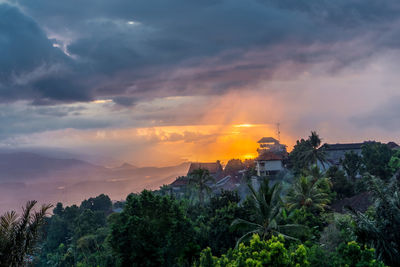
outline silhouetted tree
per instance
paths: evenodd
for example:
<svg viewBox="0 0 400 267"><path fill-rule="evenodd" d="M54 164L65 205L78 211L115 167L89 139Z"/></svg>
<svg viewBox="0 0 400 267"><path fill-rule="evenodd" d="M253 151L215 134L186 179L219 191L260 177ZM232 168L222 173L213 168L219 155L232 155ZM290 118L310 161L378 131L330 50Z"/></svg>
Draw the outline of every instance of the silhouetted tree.
<svg viewBox="0 0 400 267"><path fill-rule="evenodd" d="M23 209L22 215L18 216L15 211L7 212L0 217L0 262L1 266L24 266L27 260L27 256L33 253L40 234L39 230L45 221L45 217L48 211L51 207L51 205L42 205L39 211L35 211L34 208L37 202L35 201L28 201Z"/></svg>

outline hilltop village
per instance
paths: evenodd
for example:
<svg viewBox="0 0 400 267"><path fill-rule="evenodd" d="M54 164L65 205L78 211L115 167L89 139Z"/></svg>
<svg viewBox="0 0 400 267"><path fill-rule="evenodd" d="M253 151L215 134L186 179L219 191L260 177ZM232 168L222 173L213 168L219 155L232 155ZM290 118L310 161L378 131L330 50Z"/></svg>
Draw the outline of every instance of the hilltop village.
<svg viewBox="0 0 400 267"><path fill-rule="evenodd" d="M286 145L280 143L279 138L263 137L258 142L257 157L251 160L230 159L225 165L220 162L192 162L188 168L187 175L179 177L172 183L154 191L146 190L129 194L125 201L112 202L109 196L104 194L85 200L79 205L65 206L60 202L56 204L51 218L43 218L45 213L33 213L34 218L42 218L44 238L38 244L39 249L30 260L34 266L196 266L200 267L257 266L320 267L368 266L373 267L398 266L400 246L400 148L395 142L383 143L375 141L341 144L323 144L315 131L308 138L298 140L289 154ZM2 235L7 231L0 232L0 251L5 251L16 246L12 235ZM0 218L5 226L14 217L10 214ZM0 253L0 262L11 262L13 258ZM26 217L36 202L28 202L24 212ZM52 206L43 206L44 212ZM7 264L6 266L26 266Z"/></svg>
<svg viewBox="0 0 400 267"><path fill-rule="evenodd" d="M279 182L291 184L298 173L299 168L294 161L297 153L296 148L289 155L286 144L280 144L280 141L272 137L262 137L258 142L257 157L253 159L247 159L243 161L239 159L230 159L224 167L220 161L212 162L193 162L191 163L186 176L178 177L174 182L167 186L163 186L161 191L168 192L178 198L182 197L186 198L193 193L191 181L191 178L196 170L204 170L210 176L205 185L207 187L210 194L218 195L225 190L238 192L243 200L248 193L248 184L252 185L257 190L265 179L273 183ZM363 155L362 151L367 145L382 144L373 140L356 143L337 143L333 144L325 143L316 148L324 157L315 161L316 168L322 173L329 173L329 170L339 170L344 171L343 161L347 155L355 155L361 159ZM350 198L345 198L332 205L333 208L340 212L345 205L352 205L357 209L365 210L371 203L368 199L368 195L363 192ZM399 151L400 147L396 142L388 142L385 146L393 151ZM355 180L361 178L362 169L361 165L354 175ZM298 149L305 140L297 141Z"/></svg>

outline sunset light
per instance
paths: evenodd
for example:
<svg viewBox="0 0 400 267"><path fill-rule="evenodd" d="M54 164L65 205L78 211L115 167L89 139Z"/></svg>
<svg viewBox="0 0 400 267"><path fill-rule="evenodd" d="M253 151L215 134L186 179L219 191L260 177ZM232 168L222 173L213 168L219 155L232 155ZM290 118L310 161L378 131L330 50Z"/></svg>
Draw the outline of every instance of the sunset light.
<svg viewBox="0 0 400 267"><path fill-rule="evenodd" d="M0 266L144 266L297 266L317 267L360 266L400 266L400 74L400 0L341 0L337 1L305 0L238 0L234 1L208 0L110 1L0 0L0 194L0 248Z"/></svg>
<svg viewBox="0 0 400 267"><path fill-rule="evenodd" d="M239 128L248 128L253 127L256 125L248 124L237 124L239 125L234 125L234 127Z"/></svg>

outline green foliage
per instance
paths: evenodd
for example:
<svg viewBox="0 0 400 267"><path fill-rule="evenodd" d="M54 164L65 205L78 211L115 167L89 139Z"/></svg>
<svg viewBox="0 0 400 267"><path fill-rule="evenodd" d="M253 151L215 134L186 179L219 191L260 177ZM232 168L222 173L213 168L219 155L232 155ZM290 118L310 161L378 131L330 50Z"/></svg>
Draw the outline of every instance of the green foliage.
<svg viewBox="0 0 400 267"><path fill-rule="evenodd" d="M334 266L364 267L385 267L384 263L375 259L375 250L371 248L362 247L354 241L351 241L346 244L342 244L338 247L337 252L341 257L335 257Z"/></svg>
<svg viewBox="0 0 400 267"><path fill-rule="evenodd" d="M362 146L362 157L364 166L366 171L372 175L376 176L384 180L388 180L393 173L392 168L388 165L394 153L386 144L382 144L378 142L374 142L372 143L368 143Z"/></svg>
<svg viewBox="0 0 400 267"><path fill-rule="evenodd" d="M111 249L106 241L107 237L109 233L109 229L106 218L111 209L109 197L101 194L100 196L83 201L80 207L74 205L64 208L60 202L53 211L54 215L49 219L45 230L46 238L41 250L41 253L35 263L36 266L114 266L116 260L112 256Z"/></svg>
<svg viewBox="0 0 400 267"><path fill-rule="evenodd" d="M295 174L296 175L300 175L303 170L308 168L309 164L310 163L303 160L304 154L307 151L311 150L311 145L308 140L301 139L301 141L297 140L295 145L293 149L289 154L290 164Z"/></svg>
<svg viewBox="0 0 400 267"><path fill-rule="evenodd" d="M371 212L363 214L359 212L353 212L355 222L357 226L356 233L359 241L365 244L368 244L375 248L378 255L386 264L395 266L398 262L400 255L400 194L398 181L396 178L392 178L387 186L380 178L372 177L365 177L367 180L368 190L372 193L372 197L374 201L374 208Z"/></svg>
<svg viewBox="0 0 400 267"><path fill-rule="evenodd" d="M204 204L205 197L205 193L210 193L211 191L209 184L210 183L214 182L214 178L212 177L207 169L202 169L200 168L191 172L189 175L189 184L195 187L198 191L199 196L199 200L201 204Z"/></svg>
<svg viewBox="0 0 400 267"><path fill-rule="evenodd" d="M324 211L327 205L330 201L329 196L326 192L326 187L328 182L326 178L322 178L316 179L310 176L306 177L301 175L293 184L287 195L286 200L287 205L290 210L297 209L301 209L312 212L317 211Z"/></svg>
<svg viewBox="0 0 400 267"><path fill-rule="evenodd" d="M389 162L389 166L391 169L393 173L394 173L400 170L400 150L397 150L393 155L390 160Z"/></svg>
<svg viewBox="0 0 400 267"><path fill-rule="evenodd" d="M261 240L259 236L255 234L252 237L248 246L242 243L239 245L238 249L231 251L227 254L223 255L219 258L212 256L210 248L204 250L201 254L198 266L200 267L217 266L221 267L226 266L309 266L309 262L307 260L307 250L303 245L299 245L290 251L285 247L283 236L273 236L268 240Z"/></svg>
<svg viewBox="0 0 400 267"><path fill-rule="evenodd" d="M314 165L321 163L324 168L324 163L326 163L326 153L324 147L320 147L321 143L321 139L316 132L311 132L311 134L307 140L302 139L297 141L292 151L289 155L291 165L295 175L299 175L305 170L309 168Z"/></svg>
<svg viewBox="0 0 400 267"><path fill-rule="evenodd" d="M374 249L361 246L354 241L351 241L346 243L342 243L332 252L326 250L320 246L315 244L307 248L308 255L307 259L311 266L320 267L318 266L331 267L383 267L385 266L383 262L376 259L375 253Z"/></svg>
<svg viewBox="0 0 400 267"><path fill-rule="evenodd" d="M354 225L352 219L349 215L335 214L334 219L329 221L331 222L321 231L321 236L319 242L324 249L329 251L334 252L341 243L345 243L356 240Z"/></svg>
<svg viewBox="0 0 400 267"><path fill-rule="evenodd" d="M304 209L295 209L290 212L285 222L289 224L296 224L301 225L306 227L303 230L296 233L300 240L304 241L309 240L317 241L320 236L320 233L324 227L329 223L327 222L329 218L328 214L319 212L317 213L312 213L311 211Z"/></svg>
<svg viewBox="0 0 400 267"><path fill-rule="evenodd" d="M341 199L348 197L350 197L354 195L354 183L345 176L344 172L337 167L338 166L332 166L327 170L326 175L330 180L332 184L332 190L337 193L336 194L336 198L340 200Z"/></svg>
<svg viewBox="0 0 400 267"><path fill-rule="evenodd" d="M240 199L237 192L224 190L219 194L211 197L209 202L204 205L197 203L194 205L188 205L186 209L188 217L192 220L194 228L196 232L196 243L202 247L200 248L210 247L215 254L220 255L227 252L226 251L230 248L235 246L236 240L243 235L243 231L236 231L231 228L232 221L237 218L243 218L250 219L251 207L249 207L248 202L245 202L241 205L239 205Z"/></svg>
<svg viewBox="0 0 400 267"><path fill-rule="evenodd" d="M42 205L38 212L33 210L37 202L35 201L28 201L21 216L18 216L14 211L8 212L1 216L0 217L0 266L22 266L26 261L28 256L34 253L35 247L40 235L39 230L44 223L47 212L51 207L51 205Z"/></svg>
<svg viewBox="0 0 400 267"><path fill-rule="evenodd" d="M112 207L112 203L110 199L107 195L102 194L94 198L89 198L88 200L84 200L81 204L80 208L83 209L88 209L94 211L101 211L107 213L109 213L110 212Z"/></svg>
<svg viewBox="0 0 400 267"><path fill-rule="evenodd" d="M99 211L93 211L89 209L86 209L82 211L82 213L75 219L74 226L74 237L76 241L78 239L85 235L92 234L100 227L104 227L106 223L106 219L103 212Z"/></svg>
<svg viewBox="0 0 400 267"><path fill-rule="evenodd" d="M288 248L285 244L283 236L273 236L268 240L263 240L257 235L254 234L248 245L241 243L237 249L228 252L220 257L213 256L210 248L204 249L200 255L199 262L194 266L203 267L209 267L214 266L218 267L251 266L289 266L294 267L313 266L318 267L322 266L331 267L384 267L383 262L376 260L374 249L368 248L360 245L354 241L343 243L337 248L335 252L331 252L327 251L315 244L309 247L302 244L293 245Z"/></svg>
<svg viewBox="0 0 400 267"><path fill-rule="evenodd" d="M260 235L263 239L267 239L273 237L271 236L280 234L289 239L295 240L296 239L287 233L292 232L301 231L305 229L301 225L280 223L282 222L282 210L283 204L280 196L281 188L279 182L270 187L268 180L264 180L257 193L251 185L249 185L251 193L250 199L254 209L253 219L252 221L241 219L236 219L232 222L232 226L238 229L247 229L247 232L237 241L237 245L241 242L249 238L254 234Z"/></svg>
<svg viewBox="0 0 400 267"><path fill-rule="evenodd" d="M179 262L183 263L190 262L195 245L193 242L194 233L191 223L184 213L179 202L168 196L161 196L145 190L141 194L137 195L132 194L128 196L126 205L123 211L112 225L111 230L110 243L116 256L118 256L120 261L120 266L171 266Z"/></svg>
<svg viewBox="0 0 400 267"><path fill-rule="evenodd" d="M360 156L356 153L352 151L350 153L346 153L344 157L340 162L348 178L353 182L355 182L355 179L357 175L360 171L362 166L362 157Z"/></svg>

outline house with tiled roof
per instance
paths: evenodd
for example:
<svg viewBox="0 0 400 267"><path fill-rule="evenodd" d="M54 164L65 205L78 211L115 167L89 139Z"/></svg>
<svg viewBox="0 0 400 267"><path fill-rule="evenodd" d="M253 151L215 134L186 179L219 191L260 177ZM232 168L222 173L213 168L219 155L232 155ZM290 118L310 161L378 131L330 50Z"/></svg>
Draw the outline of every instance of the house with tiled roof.
<svg viewBox="0 0 400 267"><path fill-rule="evenodd" d="M197 162L192 162L190 166L187 175L189 175L195 170L200 169L204 169L209 171L210 175L214 177L215 179L219 177L222 173L223 169L221 163L218 161L214 162L205 163Z"/></svg>
<svg viewBox="0 0 400 267"><path fill-rule="evenodd" d="M257 150L259 156L255 159L257 175L262 176L274 175L279 172L284 170L284 160L288 154L286 150L286 145L280 144L279 141L271 137L263 137L258 141L259 147Z"/></svg>
<svg viewBox="0 0 400 267"><path fill-rule="evenodd" d="M188 185L189 181L188 177L184 176L180 176L172 183L170 185L173 191L179 191L184 187Z"/></svg>
<svg viewBox="0 0 400 267"><path fill-rule="evenodd" d="M200 169L204 169L208 170L211 176L217 181L222 178L223 178L223 169L221 163L218 161L214 162L205 163L201 162L194 162L190 164L187 174L187 176L183 176L179 177L173 182L170 185L172 189L175 193L182 193L182 192L186 187L189 183L189 177L191 173L195 170Z"/></svg>

